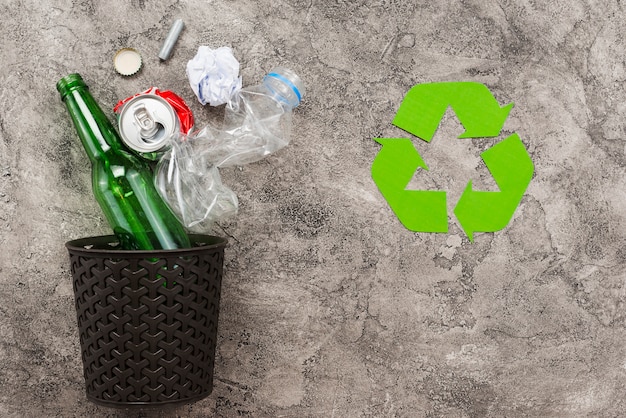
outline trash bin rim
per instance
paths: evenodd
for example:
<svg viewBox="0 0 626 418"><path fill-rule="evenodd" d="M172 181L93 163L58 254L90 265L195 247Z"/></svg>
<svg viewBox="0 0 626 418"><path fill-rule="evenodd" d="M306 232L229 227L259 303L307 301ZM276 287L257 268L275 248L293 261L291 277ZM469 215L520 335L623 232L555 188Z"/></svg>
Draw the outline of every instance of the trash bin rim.
<svg viewBox="0 0 626 418"><path fill-rule="evenodd" d="M118 238L113 235L108 235L88 237L67 241L65 245L68 250L76 254L95 255L107 255L121 257L132 257L161 256L165 257L181 255L225 247L228 241L226 238L212 235L194 234L188 234L193 247L186 248L166 250L161 249L157 250L129 250L119 249L115 247L119 242Z"/></svg>

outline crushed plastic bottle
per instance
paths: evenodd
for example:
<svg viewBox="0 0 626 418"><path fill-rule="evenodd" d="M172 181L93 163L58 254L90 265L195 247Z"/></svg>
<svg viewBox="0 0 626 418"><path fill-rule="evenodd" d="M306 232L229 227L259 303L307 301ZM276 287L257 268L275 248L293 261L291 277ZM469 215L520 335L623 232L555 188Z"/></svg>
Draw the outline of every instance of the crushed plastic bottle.
<svg viewBox="0 0 626 418"><path fill-rule="evenodd" d="M238 203L235 193L221 182L218 168L242 165L258 161L286 146L290 142L292 110L299 105L305 92L304 84L294 71L283 67L276 67L265 76L262 84L244 88L235 92L226 105L223 124L220 128L210 125L193 135L182 135L172 140L171 150L163 156L156 167L155 182L159 192L186 227L191 228L206 221L216 221L237 213Z"/></svg>
<svg viewBox="0 0 626 418"><path fill-rule="evenodd" d="M289 144L291 133L291 122L292 110L299 105L304 93L304 86L300 78L293 71L279 66L265 76L261 85L241 89L226 106L224 120L224 129L212 145L212 156L214 164L220 167L248 164L257 161Z"/></svg>

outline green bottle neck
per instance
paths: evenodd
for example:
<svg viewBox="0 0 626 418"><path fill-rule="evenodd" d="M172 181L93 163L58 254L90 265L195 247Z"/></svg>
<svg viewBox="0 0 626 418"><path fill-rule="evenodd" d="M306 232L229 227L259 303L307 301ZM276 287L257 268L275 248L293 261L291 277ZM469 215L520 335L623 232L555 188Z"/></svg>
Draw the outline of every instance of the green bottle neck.
<svg viewBox="0 0 626 418"><path fill-rule="evenodd" d="M71 74L61 79L57 84L57 89L66 105L73 121L84 148L89 158L92 162L104 158L105 154L113 150L118 150L120 142L118 135L113 126L90 93L87 86L78 74Z"/></svg>

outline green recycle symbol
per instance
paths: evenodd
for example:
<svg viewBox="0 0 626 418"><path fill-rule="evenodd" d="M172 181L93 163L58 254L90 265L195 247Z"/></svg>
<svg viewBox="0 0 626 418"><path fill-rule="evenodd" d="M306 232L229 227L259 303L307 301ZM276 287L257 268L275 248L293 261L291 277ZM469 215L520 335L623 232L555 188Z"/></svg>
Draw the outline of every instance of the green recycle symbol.
<svg viewBox="0 0 626 418"><path fill-rule="evenodd" d="M406 94L393 121L394 125L427 142L431 141L448 107L452 108L465 130L458 138L494 137L499 135L514 103L501 107L487 87L481 83L471 82L441 82L415 85ZM501 230L508 224L520 202L534 173L534 165L524 145L518 135L514 133L482 153L481 157L494 179L500 191L484 191L474 190L470 179L453 212L471 242L475 232L493 232ZM429 169L409 138L374 138L382 147L372 165L371 171L374 182L400 221L407 229L417 232L448 232L446 191L436 190L406 190L407 186L418 168Z"/></svg>

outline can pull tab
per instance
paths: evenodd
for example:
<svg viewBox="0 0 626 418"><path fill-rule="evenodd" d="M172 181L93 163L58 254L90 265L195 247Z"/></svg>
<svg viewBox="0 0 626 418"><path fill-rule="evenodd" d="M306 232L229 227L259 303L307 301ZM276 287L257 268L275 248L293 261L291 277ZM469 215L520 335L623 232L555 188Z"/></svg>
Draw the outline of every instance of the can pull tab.
<svg viewBox="0 0 626 418"><path fill-rule="evenodd" d="M158 124L149 112L145 105L141 104L134 109L134 119L137 124L139 128L139 133L142 138L146 139L150 139L154 137L157 133L159 129Z"/></svg>

